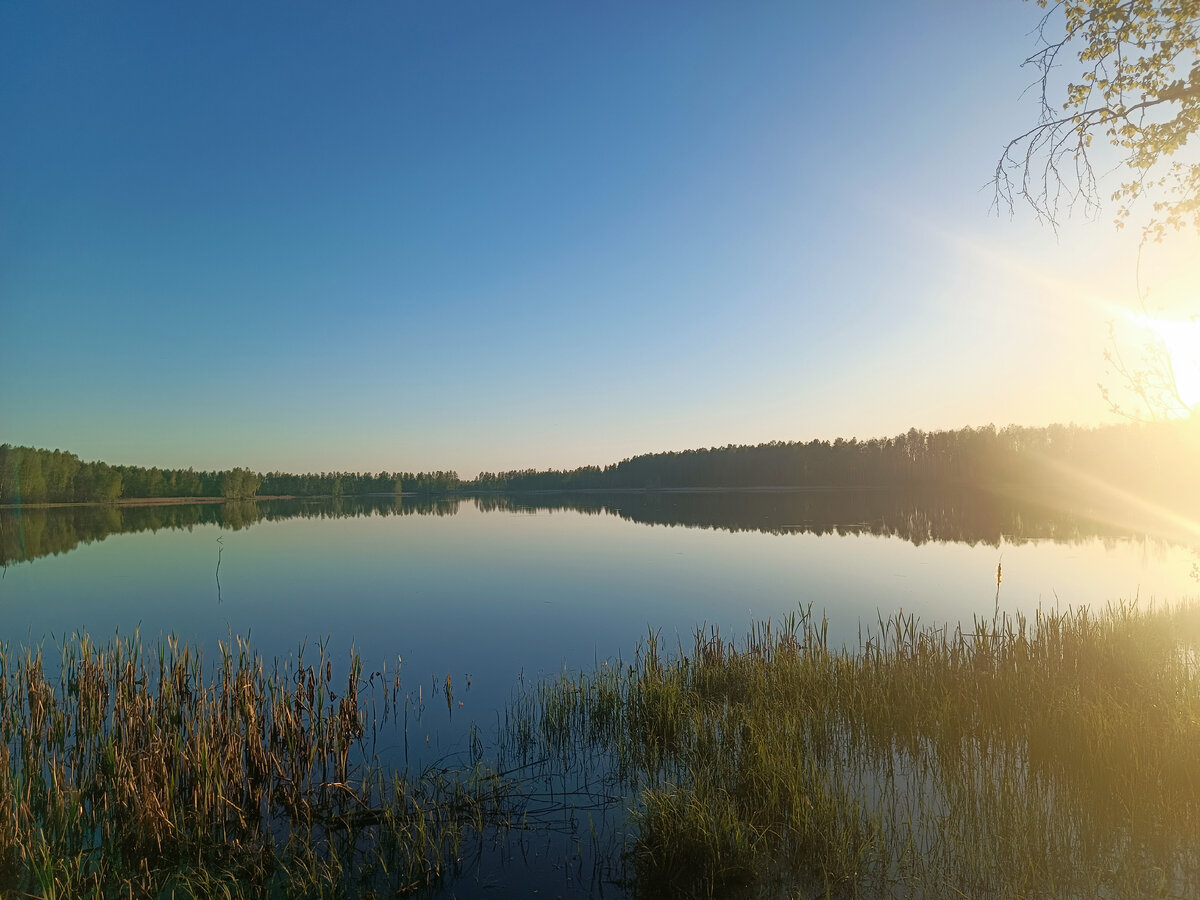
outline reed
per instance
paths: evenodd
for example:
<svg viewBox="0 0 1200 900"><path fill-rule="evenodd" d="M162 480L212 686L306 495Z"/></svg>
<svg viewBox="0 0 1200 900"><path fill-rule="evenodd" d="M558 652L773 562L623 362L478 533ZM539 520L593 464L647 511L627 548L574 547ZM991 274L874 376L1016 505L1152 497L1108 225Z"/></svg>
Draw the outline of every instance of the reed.
<svg viewBox="0 0 1200 900"><path fill-rule="evenodd" d="M698 631L690 651L665 656L651 633L633 662L587 675L563 677L540 686L537 722L522 724L543 750L609 773L628 787L633 819L627 833L628 885L637 896L1071 897L1180 897L1200 895L1200 609L1194 606L1144 608L1124 603L1102 610L1039 611L1032 619L1001 616L956 629L925 627L906 614L879 620L856 648L830 648L826 624L805 610L780 625L760 624L738 645L711 629Z"/></svg>
<svg viewBox="0 0 1200 900"><path fill-rule="evenodd" d="M955 628L925 626L908 614L879 619L853 648L830 646L826 623L804 609L782 622L757 624L739 642L702 627L688 646L667 650L652 630L631 660L604 661L590 671L522 684L498 718L494 741L473 724L461 756L416 770L379 760L374 740L405 731L424 699L403 691L397 669L366 672L355 655L337 677L324 644L267 662L237 637L221 643L213 661L173 637L146 643L137 635L96 643L82 634L64 642L50 665L42 649L0 647L0 895L46 897L372 897L438 893L466 865L479 865L485 836L518 866L517 851L545 860L547 842L575 857L573 883L597 888L615 881L628 896L1088 898L1200 896L1200 606L1120 606L1038 612L1031 618L999 616Z"/></svg>
<svg viewBox="0 0 1200 900"><path fill-rule="evenodd" d="M324 646L269 665L240 638L221 643L216 664L207 668L199 651L170 637L146 647L137 634L98 645L85 635L64 642L50 678L41 647L20 652L0 646L0 890L5 895L53 897L313 897L397 895L434 883L455 863L464 835L502 826L507 783L477 763L425 769L419 772L393 771L375 761L366 736L395 719L403 700L397 671L364 674L360 658L352 656L345 679L336 680Z"/></svg>

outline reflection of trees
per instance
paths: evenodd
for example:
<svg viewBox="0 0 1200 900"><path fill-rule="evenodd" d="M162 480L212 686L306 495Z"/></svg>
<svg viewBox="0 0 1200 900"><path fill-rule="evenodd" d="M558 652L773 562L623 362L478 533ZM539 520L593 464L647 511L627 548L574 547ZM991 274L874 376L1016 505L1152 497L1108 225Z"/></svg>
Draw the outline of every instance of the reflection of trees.
<svg viewBox="0 0 1200 900"><path fill-rule="evenodd" d="M970 489L905 490L833 489L777 491L655 491L485 494L473 498L480 511L529 512L563 510L592 515L613 515L642 524L772 533L848 534L863 533L894 537L919 545L927 542L998 543L1037 540L1068 542L1149 534L1188 540L1161 528L1162 521L1130 518L1127 510L1102 505L1095 496L1038 494L1036 500ZM233 531L260 523L298 518L321 519L405 515L454 516L463 500L459 497L345 497L323 500L230 501L219 503L132 507L76 507L0 510L0 566L65 552L113 534L164 529L189 529L206 524Z"/></svg>
<svg viewBox="0 0 1200 900"><path fill-rule="evenodd" d="M42 556L67 552L79 545L102 539L109 534L122 531L122 509L114 507L72 507L61 509L0 510L0 565L32 559Z"/></svg>
<svg viewBox="0 0 1200 900"><path fill-rule="evenodd" d="M1053 506L984 491L963 489L923 491L883 490L848 490L657 492L487 495L475 499L480 510L571 510L593 514L606 513L644 524L772 533L846 534L863 533L894 537L919 545L929 542L953 542L994 545L1039 540L1070 543L1096 538L1115 538L1157 533L1156 522L1112 515L1112 511L1079 504Z"/></svg>
<svg viewBox="0 0 1200 900"><path fill-rule="evenodd" d="M297 518L329 519L379 515L454 515L462 499L449 497L347 496L323 500L231 500L220 503L106 507L86 506L55 508L20 508L0 511L0 566L66 552L80 545L103 539L112 534L164 529L190 529L202 525L214 525L234 532L258 523Z"/></svg>
<svg viewBox="0 0 1200 900"><path fill-rule="evenodd" d="M345 497L329 501L263 501L241 500L221 503L107 507L89 506L0 510L0 565L35 559L39 557L67 552L80 545L102 540L112 534L169 529L191 529L196 526L211 525L234 531L262 522L298 518L340 518L373 515L451 515L457 511L458 499L378 497Z"/></svg>
<svg viewBox="0 0 1200 900"><path fill-rule="evenodd" d="M0 564L7 564L70 551L81 544L102 540L112 534L164 529L190 529L196 525L218 524L233 530L244 527L257 519L252 503L194 504L150 507L101 507L93 506L0 510Z"/></svg>
<svg viewBox="0 0 1200 900"><path fill-rule="evenodd" d="M232 500L220 505L220 524L227 529L236 531L254 524L261 518L261 513L255 501L242 499L243 500Z"/></svg>
<svg viewBox="0 0 1200 900"><path fill-rule="evenodd" d="M458 497L416 496L342 496L329 499L306 499L259 501L255 503L265 521L296 518L341 518L377 515L383 516L398 515L428 515L443 516L456 514L462 499Z"/></svg>

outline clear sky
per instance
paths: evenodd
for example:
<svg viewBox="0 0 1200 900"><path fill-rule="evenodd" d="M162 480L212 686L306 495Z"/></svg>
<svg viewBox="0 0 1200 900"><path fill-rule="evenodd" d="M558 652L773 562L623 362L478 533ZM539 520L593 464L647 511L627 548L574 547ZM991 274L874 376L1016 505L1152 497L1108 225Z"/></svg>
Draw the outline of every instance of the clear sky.
<svg viewBox="0 0 1200 900"><path fill-rule="evenodd" d="M1037 101L1019 64L1033 50L1038 8L1012 0L835 3L309 2L97 3L50 0L0 6L0 441L73 450L85 458L148 465L305 470L499 469L604 464L639 452L761 441L884 435L917 428L1108 421L1100 394L1106 321L1135 300L1136 234L1115 232L1108 211L1095 222L1072 218L1057 237L1027 214L995 216L987 183L1005 141L1034 122ZM1158 250L1143 260L1143 275L1165 292L1195 289L1189 267Z"/></svg>

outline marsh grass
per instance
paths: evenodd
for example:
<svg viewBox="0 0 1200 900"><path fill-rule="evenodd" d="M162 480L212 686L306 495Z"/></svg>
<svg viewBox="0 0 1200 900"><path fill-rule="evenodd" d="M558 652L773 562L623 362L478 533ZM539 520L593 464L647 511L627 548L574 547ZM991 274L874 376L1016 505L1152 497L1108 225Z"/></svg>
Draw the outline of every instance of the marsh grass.
<svg viewBox="0 0 1200 900"><path fill-rule="evenodd" d="M626 784L633 810L627 837L628 887L641 896L1079 897L1188 897L1200 895L1200 609L1119 605L1105 609L1038 612L1033 619L999 617L955 629L922 627L911 615L879 620L855 650L830 648L825 623L804 612L777 626L763 624L737 645L713 630L699 631L690 649L664 657L657 634L650 634L634 661L544 683L538 689L535 724L521 724L545 751Z"/></svg>
<svg viewBox="0 0 1200 900"><path fill-rule="evenodd" d="M0 889L4 896L79 897L287 897L396 896L434 884L459 860L464 840L504 826L510 781L479 764L478 757L410 772L381 765L373 755L371 737L396 721L408 698L402 694L398 672L363 673L360 659L352 656L345 679L336 680L324 647L269 665L240 638L220 644L219 660L207 668L199 652L171 637L146 648L137 635L98 645L83 635L64 642L50 678L42 649L0 650Z"/></svg>
<svg viewBox="0 0 1200 900"><path fill-rule="evenodd" d="M557 867L570 890L589 895L612 890L637 897L722 896L910 898L1182 898L1200 895L1200 607L1116 606L976 621L965 628L928 627L903 614L877 621L854 648L830 647L826 623L803 611L781 623L763 623L736 643L710 628L668 651L651 631L632 660L601 662L592 670L523 684L498 716L495 740L471 724L462 754L418 769L374 751L380 736L394 744L424 707L424 693L405 694L397 670L366 672L356 656L338 677L323 645L268 663L243 640L224 641L212 662L173 638L145 645L137 635L96 644L84 635L65 641L50 666L40 649L0 649L0 895L47 897L374 897L437 893L471 865L489 886L492 865Z"/></svg>

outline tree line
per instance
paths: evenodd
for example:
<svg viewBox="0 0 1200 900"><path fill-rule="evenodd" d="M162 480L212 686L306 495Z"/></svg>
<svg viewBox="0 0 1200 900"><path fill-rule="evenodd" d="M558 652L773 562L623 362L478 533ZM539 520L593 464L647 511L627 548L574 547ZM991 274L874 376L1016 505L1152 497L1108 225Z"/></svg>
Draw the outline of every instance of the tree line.
<svg viewBox="0 0 1200 900"><path fill-rule="evenodd" d="M471 487L495 491L753 488L966 486L1035 492L1067 485L1118 485L1123 491L1160 496L1200 498L1200 478L1195 461L1200 458L1200 416L1188 420L1156 423L1132 423L1092 428L1070 425L997 428L993 426L929 432L912 429L898 436L866 440L846 439L740 445L638 455L602 468L593 466L569 470L524 470L481 474Z"/></svg>
<svg viewBox="0 0 1200 900"><path fill-rule="evenodd" d="M0 444L0 504L95 502L108 503L126 499L193 498L249 499L258 496L351 496L378 493L436 493L456 490L461 483L456 472L382 472L375 474L340 472L300 474L273 472L264 475L241 467L218 471L113 465L102 462L86 462L70 452Z"/></svg>
<svg viewBox="0 0 1200 900"><path fill-rule="evenodd" d="M928 432L915 429L893 437L782 442L643 454L609 465L562 470L486 472L467 482L452 471L356 473L260 474L244 469L204 472L85 463L72 453L0 445L0 503L95 501L164 497L351 496L371 494L659 489L966 486L1040 494L1070 489L1082 494L1103 485L1143 497L1166 498L1174 505L1200 502L1200 416L1186 420L1154 423L1132 423L1093 428L1070 425L996 428L992 426Z"/></svg>
<svg viewBox="0 0 1200 900"><path fill-rule="evenodd" d="M269 496L362 496L372 494L439 493L457 490L462 483L457 473L452 471L420 472L392 472L383 471L376 474L339 472L296 474L273 472L263 475L259 493Z"/></svg>

